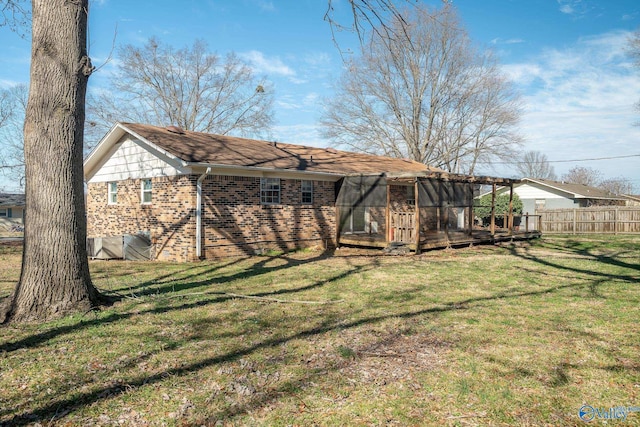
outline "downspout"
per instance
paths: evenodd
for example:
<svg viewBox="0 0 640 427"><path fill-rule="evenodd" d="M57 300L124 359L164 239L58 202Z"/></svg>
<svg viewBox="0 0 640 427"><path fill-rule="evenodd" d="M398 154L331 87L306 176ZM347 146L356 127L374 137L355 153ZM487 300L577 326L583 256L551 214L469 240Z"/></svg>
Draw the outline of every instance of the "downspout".
<svg viewBox="0 0 640 427"><path fill-rule="evenodd" d="M196 213L196 258L200 259L202 255L202 193L202 183L205 178L211 171L211 167L207 167L206 171L197 179L197 190Z"/></svg>

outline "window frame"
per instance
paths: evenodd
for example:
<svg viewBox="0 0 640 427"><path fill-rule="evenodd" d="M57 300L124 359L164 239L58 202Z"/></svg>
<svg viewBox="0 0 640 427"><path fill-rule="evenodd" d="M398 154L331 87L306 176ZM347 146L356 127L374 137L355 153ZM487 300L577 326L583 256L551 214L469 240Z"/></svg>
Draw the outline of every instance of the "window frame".
<svg viewBox="0 0 640 427"><path fill-rule="evenodd" d="M281 193L282 187L280 178L264 177L260 177L260 201L262 205L276 205L281 204Z"/></svg>
<svg viewBox="0 0 640 427"><path fill-rule="evenodd" d="M306 205L313 205L313 192L314 186L312 180L301 180L301 204ZM306 184L307 188L304 188Z"/></svg>
<svg viewBox="0 0 640 427"><path fill-rule="evenodd" d="M348 220L344 223L348 227L347 231L343 230L343 234L364 234L369 233L370 220L368 210L368 208L364 206L349 206ZM356 210L362 210L362 229L354 230L354 219Z"/></svg>
<svg viewBox="0 0 640 427"><path fill-rule="evenodd" d="M116 205L117 203L118 188L117 183L116 181L111 181L107 183L108 197L108 205Z"/></svg>
<svg viewBox="0 0 640 427"><path fill-rule="evenodd" d="M152 204L153 196L153 186L152 179L148 178L150 179L142 179L141 182L141 204L144 205L150 205ZM149 193L149 199L147 202L145 199L145 195ZM145 183L149 182L149 188L145 188Z"/></svg>
<svg viewBox="0 0 640 427"><path fill-rule="evenodd" d="M408 205L415 205L415 186L411 185L406 187L406 201Z"/></svg>
<svg viewBox="0 0 640 427"><path fill-rule="evenodd" d="M7 218L9 217L9 212L8 208L0 208L0 217Z"/></svg>

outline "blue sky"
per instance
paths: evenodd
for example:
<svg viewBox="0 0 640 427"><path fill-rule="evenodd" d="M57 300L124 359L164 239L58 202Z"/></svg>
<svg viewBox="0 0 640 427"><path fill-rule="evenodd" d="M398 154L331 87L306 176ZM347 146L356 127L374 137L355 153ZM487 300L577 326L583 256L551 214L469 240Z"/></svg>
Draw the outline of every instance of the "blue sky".
<svg viewBox="0 0 640 427"><path fill-rule="evenodd" d="M554 161L577 159L640 155L640 127L634 125L640 118L633 105L640 100L640 70L634 68L625 51L629 35L640 26L640 1L630 0L452 0L472 38L479 46L493 49L498 54L505 72L522 92L525 108L520 127L525 140L524 150L540 150ZM95 65L100 66L108 56L115 32L117 45L130 43L141 46L151 35L177 47L189 46L197 38L205 40L212 51L222 54L233 51L252 63L256 73L265 76L273 84L276 123L272 133L275 140L308 145L328 146L331 142L320 138L317 123L320 115L322 98L332 96L332 87L342 70L341 56L333 41L329 25L322 20L328 6L326 0L207 0L155 1L92 0L90 16L90 54ZM3 27L0 31L1 55L0 88L28 81L30 43ZM605 177L623 176L631 180L640 194L640 157L582 162L553 163L558 175L577 165L599 169ZM112 60L90 78L90 90L105 86L117 60ZM357 40L353 34L337 33L337 40L343 50L357 49ZM337 18L348 23L349 11L346 0L334 0ZM497 165L494 170L481 171L493 175L512 175L514 170L507 165ZM439 5L440 1L426 0L426 4Z"/></svg>

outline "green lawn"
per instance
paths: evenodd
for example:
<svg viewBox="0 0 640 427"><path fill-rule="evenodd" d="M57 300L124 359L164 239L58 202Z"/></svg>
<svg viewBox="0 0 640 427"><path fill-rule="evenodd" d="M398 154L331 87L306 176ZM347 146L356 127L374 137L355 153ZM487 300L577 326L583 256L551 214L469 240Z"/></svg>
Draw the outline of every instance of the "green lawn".
<svg viewBox="0 0 640 427"><path fill-rule="evenodd" d="M528 244L477 247L397 257L346 249L330 255L309 251L289 254L188 264L117 262L91 262L94 283L105 292L122 296L113 307L48 323L0 327L0 423L58 425L367 425L505 425L584 425L577 414L584 404L603 409L640 404L640 237L546 237ZM0 297L7 297L19 274L20 248L0 246ZM630 412L625 420L609 420L607 425L640 425L640 413ZM590 425L604 425L597 417Z"/></svg>

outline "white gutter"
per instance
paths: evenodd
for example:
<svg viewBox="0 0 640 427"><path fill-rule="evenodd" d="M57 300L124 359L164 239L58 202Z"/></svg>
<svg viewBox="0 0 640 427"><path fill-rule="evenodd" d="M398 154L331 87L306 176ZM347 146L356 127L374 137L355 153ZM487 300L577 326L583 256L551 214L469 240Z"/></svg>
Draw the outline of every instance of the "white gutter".
<svg viewBox="0 0 640 427"><path fill-rule="evenodd" d="M208 167L204 173L197 179L197 190L196 213L196 256L199 260L202 255L202 193L202 183L205 178L211 171L211 167Z"/></svg>

